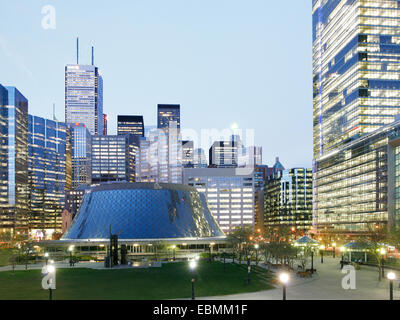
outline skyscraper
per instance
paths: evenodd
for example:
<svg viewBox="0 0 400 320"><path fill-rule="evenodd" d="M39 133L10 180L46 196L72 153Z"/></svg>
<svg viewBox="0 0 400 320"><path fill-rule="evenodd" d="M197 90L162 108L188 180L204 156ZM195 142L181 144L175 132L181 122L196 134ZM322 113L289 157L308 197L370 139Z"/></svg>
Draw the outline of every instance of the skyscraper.
<svg viewBox="0 0 400 320"><path fill-rule="evenodd" d="M106 136L108 133L108 116L107 114L103 114L103 136Z"/></svg>
<svg viewBox="0 0 400 320"><path fill-rule="evenodd" d="M74 189L81 185L91 185L91 140L92 138L88 130L84 124L77 123L69 126L71 134L72 161L72 188Z"/></svg>
<svg viewBox="0 0 400 320"><path fill-rule="evenodd" d="M68 125L72 125L76 123L81 123L86 125L91 135L103 135L103 80L98 68L93 65L93 58L92 61L92 65L79 65L79 58L77 58L77 64L73 65L67 65L65 68L65 121Z"/></svg>
<svg viewBox="0 0 400 320"><path fill-rule="evenodd" d="M61 214L65 204L65 194L71 187L70 183L72 178L67 176L71 173L71 169L67 166L71 166L70 157L67 153L72 151L68 145L69 141L69 134L66 124L51 120L45 119L40 117L29 115L29 120L28 124L29 132L28 138L29 146L29 179L30 221L29 223L31 234L34 238L47 238L51 237L52 233L61 231Z"/></svg>
<svg viewBox="0 0 400 320"><path fill-rule="evenodd" d="M145 133L144 121L143 116L127 116L122 115L118 116L118 135L132 134L139 137L144 137Z"/></svg>
<svg viewBox="0 0 400 320"><path fill-rule="evenodd" d="M317 232L342 233L348 234L366 232L371 224L384 224L388 222L388 178L388 167L389 163L387 150L388 136L383 134L370 135L380 128L393 122L400 111L400 3L396 0L378 0L374 1L360 0L333 0L323 1L313 0L313 42L314 122L314 215Z"/></svg>
<svg viewBox="0 0 400 320"><path fill-rule="evenodd" d="M4 87L0 85L0 159L1 163L0 170L0 229L7 229L26 233L29 227L28 204L29 206L28 195L28 101L15 87Z"/></svg>
<svg viewBox="0 0 400 320"><path fill-rule="evenodd" d="M239 142L231 140L233 141L216 141L212 146L209 151L209 162L210 166L222 168L227 168L238 167L239 155Z"/></svg>
<svg viewBox="0 0 400 320"><path fill-rule="evenodd" d="M134 160L137 150L133 148L139 145L138 137L128 133L127 135L107 136L100 137L96 136L92 137L92 183L119 182L135 182L135 167Z"/></svg>
<svg viewBox="0 0 400 320"><path fill-rule="evenodd" d="M183 151L182 158L182 163L184 167L194 167L194 142L192 141L182 141L182 153Z"/></svg>
<svg viewBox="0 0 400 320"><path fill-rule="evenodd" d="M171 122L177 123L175 125L179 131L181 127L180 110L180 105L159 104L158 107L158 129L164 129L169 127Z"/></svg>

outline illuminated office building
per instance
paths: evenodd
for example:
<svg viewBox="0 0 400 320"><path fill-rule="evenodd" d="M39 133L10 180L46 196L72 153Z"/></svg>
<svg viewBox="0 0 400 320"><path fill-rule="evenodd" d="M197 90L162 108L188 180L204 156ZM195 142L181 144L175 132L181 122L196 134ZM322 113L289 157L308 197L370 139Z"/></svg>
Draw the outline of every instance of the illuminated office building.
<svg viewBox="0 0 400 320"><path fill-rule="evenodd" d="M108 116L107 114L103 114L103 136L106 136L108 133Z"/></svg>
<svg viewBox="0 0 400 320"><path fill-rule="evenodd" d="M144 121L143 116L118 116L118 122L117 126L118 131L118 135L132 134L139 137L144 137L145 133Z"/></svg>
<svg viewBox="0 0 400 320"><path fill-rule="evenodd" d="M194 167L194 142L192 141L182 141L182 153L183 151L182 158L182 163L184 167Z"/></svg>
<svg viewBox="0 0 400 320"><path fill-rule="evenodd" d="M29 115L28 121L29 169L29 181L30 219L29 223L31 235L35 239L51 238L52 233L61 231L61 214L65 204L65 195L67 190L71 189L71 177L66 176L72 172L68 166L71 166L70 157L67 153L72 151L69 145L69 134L66 124L51 120L45 119L40 117Z"/></svg>
<svg viewBox="0 0 400 320"><path fill-rule="evenodd" d="M194 168L207 168L208 166L208 165L204 149L200 148L194 150L193 161Z"/></svg>
<svg viewBox="0 0 400 320"><path fill-rule="evenodd" d="M183 167L182 160L182 138L180 132L176 127L176 123L172 122L171 121L169 129L154 129L150 130L147 137L141 139L137 159L136 182L146 182L169 183L182 184Z"/></svg>
<svg viewBox="0 0 400 320"><path fill-rule="evenodd" d="M28 101L15 87L4 87L0 85L0 178L0 231L10 231L27 233L29 228L29 221L28 208L29 204L28 193L29 186L28 181Z"/></svg>
<svg viewBox="0 0 400 320"><path fill-rule="evenodd" d="M374 1L362 0L333 0L323 1L313 0L313 42L314 122L314 212L317 232L331 232L356 233L366 231L368 223L384 223L389 221L383 198L386 171L382 165L385 157L378 145L367 143L365 150L349 147L362 142L365 136L394 121L400 109L400 6L397 0L378 0ZM375 157L376 163L371 163L364 168L370 157Z"/></svg>
<svg viewBox="0 0 400 320"><path fill-rule="evenodd" d="M96 136L92 137L92 183L95 184L111 182L135 182L135 160L139 137L129 134L128 135L106 136L100 137Z"/></svg>
<svg viewBox="0 0 400 320"><path fill-rule="evenodd" d="M84 124L76 123L76 124L69 126L71 134L72 160L72 188L75 189L81 185L91 185L91 141L92 137L88 129Z"/></svg>
<svg viewBox="0 0 400 320"><path fill-rule="evenodd" d="M93 65L78 65L67 65L65 68L65 120L68 125L73 125L76 123L81 123L86 125L91 135L103 135L103 80L97 67Z"/></svg>
<svg viewBox="0 0 400 320"><path fill-rule="evenodd" d="M254 168L255 166L262 165L262 147L257 147L253 146L249 147L244 147L243 145L243 147L239 149L238 162L238 166L243 168L244 167Z"/></svg>
<svg viewBox="0 0 400 320"><path fill-rule="evenodd" d="M184 184L194 187L201 193L205 195L210 209L214 217L222 230L227 233L232 232L235 228L243 226L250 226L254 227L255 221L255 199L254 176L253 172L249 173L247 169L221 168L210 168L198 169L184 168Z"/></svg>
<svg viewBox="0 0 400 320"><path fill-rule="evenodd" d="M174 122L174 126L178 128L179 131L181 127L180 110L180 105L159 104L158 107L158 129L165 129L169 127L171 122Z"/></svg>
<svg viewBox="0 0 400 320"><path fill-rule="evenodd" d="M241 147L241 141L230 140L232 141L215 141L209 151L209 162L210 166L218 168L231 168L238 167L239 159L239 150Z"/></svg>
<svg viewBox="0 0 400 320"><path fill-rule="evenodd" d="M283 226L294 228L298 230L306 231L310 229L312 225L312 169L300 168L279 171L268 178L264 190L264 201L265 227L273 228Z"/></svg>

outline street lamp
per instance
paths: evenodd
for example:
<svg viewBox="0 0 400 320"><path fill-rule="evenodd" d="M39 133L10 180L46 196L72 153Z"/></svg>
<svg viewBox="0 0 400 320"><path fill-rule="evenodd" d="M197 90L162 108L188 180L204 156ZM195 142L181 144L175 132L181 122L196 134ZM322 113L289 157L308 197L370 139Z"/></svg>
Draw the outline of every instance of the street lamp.
<svg viewBox="0 0 400 320"><path fill-rule="evenodd" d="M325 247L326 246L322 245L320 247L321 263L322 265L324 262L324 253Z"/></svg>
<svg viewBox="0 0 400 320"><path fill-rule="evenodd" d="M53 287L55 290L55 273L56 269L55 269L54 265L46 265L42 270L42 274L44 277L44 279L42 281L42 285L43 289L48 289L49 291L49 300L52 300L52 293Z"/></svg>
<svg viewBox="0 0 400 320"><path fill-rule="evenodd" d="M314 248L311 248L311 274L315 273L314 272Z"/></svg>
<svg viewBox="0 0 400 320"><path fill-rule="evenodd" d="M286 288L289 281L289 274L285 273L281 273L279 277L281 284L282 282L283 290L283 300L286 300Z"/></svg>
<svg viewBox="0 0 400 320"><path fill-rule="evenodd" d="M387 252L386 252L385 248L381 248L379 251L381 255L381 260L382 274L382 278L386 277L385 276L384 263L384 256L385 256Z"/></svg>
<svg viewBox="0 0 400 320"><path fill-rule="evenodd" d="M251 257L252 256L248 255L247 260L248 270L248 274L247 283L250 284L251 267Z"/></svg>
<svg viewBox="0 0 400 320"><path fill-rule="evenodd" d="M334 243L332 244L333 248L333 258L336 258L336 243Z"/></svg>
<svg viewBox="0 0 400 320"><path fill-rule="evenodd" d="M258 253L259 245L257 244L255 244L256 254L256 266L258 266Z"/></svg>
<svg viewBox="0 0 400 320"><path fill-rule="evenodd" d="M395 273L391 272L389 272L387 276L387 277L390 282L390 300L394 300L393 295L393 283L396 278L396 277Z"/></svg>
<svg viewBox="0 0 400 320"><path fill-rule="evenodd" d="M194 283L195 285L194 270L195 270L197 266L197 262L195 260L191 260L189 263L189 267L192 273L192 281L191 279L192 287L192 300L195 300L195 296Z"/></svg>
<svg viewBox="0 0 400 320"><path fill-rule="evenodd" d="M71 245L72 246L69 246L68 250L70 254L70 262L69 260L70 264L70 266L71 268L73 264L72 261L72 256L73 248L75 248Z"/></svg>
<svg viewBox="0 0 400 320"><path fill-rule="evenodd" d="M344 260L345 262L344 257L344 255L346 250L345 247L343 247L339 250L342 252L341 265L341 269L343 269L344 265Z"/></svg>
<svg viewBox="0 0 400 320"><path fill-rule="evenodd" d="M49 255L47 252L44 254L45 259L45 263L47 267Z"/></svg>
<svg viewBox="0 0 400 320"><path fill-rule="evenodd" d="M173 261L177 260L176 259L175 253L176 245L174 245L172 246L173 252Z"/></svg>

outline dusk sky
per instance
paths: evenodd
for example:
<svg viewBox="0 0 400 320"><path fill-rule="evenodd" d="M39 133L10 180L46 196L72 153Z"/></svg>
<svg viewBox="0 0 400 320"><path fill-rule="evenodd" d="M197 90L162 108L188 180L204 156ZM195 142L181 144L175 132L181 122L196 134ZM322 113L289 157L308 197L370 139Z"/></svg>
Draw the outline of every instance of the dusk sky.
<svg viewBox="0 0 400 320"><path fill-rule="evenodd" d="M17 0L0 2L0 84L7 86L16 86L29 100L29 113L52 119L52 104L56 103L56 117L64 122L64 66L76 62L76 36L80 37L80 63L90 64L91 46L95 45L95 64L99 67L104 79L104 112L109 115L109 134L116 134L116 118L118 114L144 115L146 125L156 125L156 108L159 103L181 103L182 128L196 130L229 128L235 122L242 129L255 129L255 144L263 147L265 164L273 165L275 157L279 156L284 167L312 167L312 74L311 1L303 0L278 1L258 0L120 0L114 1L78 0ZM41 9L45 5L52 5L56 10L56 29L43 30Z"/></svg>

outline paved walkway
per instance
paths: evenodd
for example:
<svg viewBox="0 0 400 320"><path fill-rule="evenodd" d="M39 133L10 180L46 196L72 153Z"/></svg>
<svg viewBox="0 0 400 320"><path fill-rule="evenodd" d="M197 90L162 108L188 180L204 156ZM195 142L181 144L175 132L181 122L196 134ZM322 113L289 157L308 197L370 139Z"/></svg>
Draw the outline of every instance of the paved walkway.
<svg viewBox="0 0 400 320"><path fill-rule="evenodd" d="M290 300L389 300L389 285L388 280L378 281L378 273L377 268L361 266L361 270L356 272L356 290L344 290L342 287L342 280L345 275L341 273L340 266L340 258L335 259L331 258L325 258L324 264L321 264L318 256L314 264L318 272L310 279L304 279L298 278L295 274L291 274L291 280L287 289L287 299ZM282 288L278 288L266 291L244 294L216 297L207 297L199 298L199 300L282 300ZM400 299L400 292L398 284L395 284L394 299Z"/></svg>

